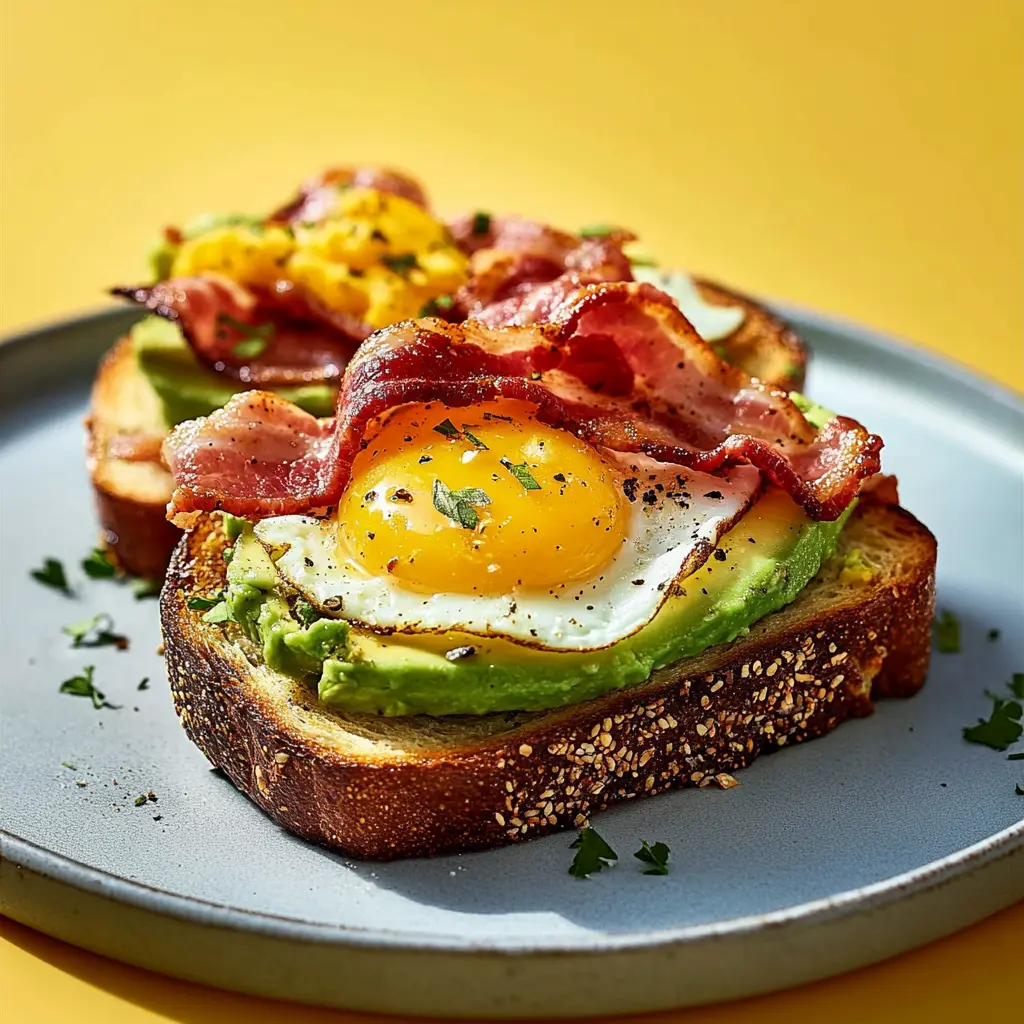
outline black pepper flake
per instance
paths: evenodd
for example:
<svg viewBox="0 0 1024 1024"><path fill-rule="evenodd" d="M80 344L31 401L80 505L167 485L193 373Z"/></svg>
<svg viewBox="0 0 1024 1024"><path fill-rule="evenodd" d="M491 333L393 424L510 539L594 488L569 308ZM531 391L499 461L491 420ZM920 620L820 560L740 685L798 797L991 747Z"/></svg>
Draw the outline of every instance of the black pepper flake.
<svg viewBox="0 0 1024 1024"><path fill-rule="evenodd" d="M397 567L398 561L398 557L391 557L386 564L386 568L389 573L393 573L394 569Z"/></svg>
<svg viewBox="0 0 1024 1024"><path fill-rule="evenodd" d="M364 495L364 503L368 504L374 502L377 496L375 491L371 490Z"/></svg>
<svg viewBox="0 0 1024 1024"><path fill-rule="evenodd" d="M717 560L721 561L725 561L727 557L726 553L723 549L719 548L714 551L714 556Z"/></svg>
<svg viewBox="0 0 1024 1024"><path fill-rule="evenodd" d="M390 500L395 502L410 503L413 501L413 496L406 488L397 488L390 497Z"/></svg>
<svg viewBox="0 0 1024 1024"><path fill-rule="evenodd" d="M636 501L639 484L638 478L628 478L623 481L622 486L624 494L631 503Z"/></svg>
<svg viewBox="0 0 1024 1024"><path fill-rule="evenodd" d="M368 539L372 541L373 540L375 539L375 534L374 532L370 532L368 531L366 535Z"/></svg>
<svg viewBox="0 0 1024 1024"><path fill-rule="evenodd" d="M644 492L642 499L645 504L653 505L657 503L657 495L653 488Z"/></svg>
<svg viewBox="0 0 1024 1024"><path fill-rule="evenodd" d="M445 658L449 661L453 662L458 661L476 654L476 647L469 645L452 648L445 652Z"/></svg>
<svg viewBox="0 0 1024 1024"><path fill-rule="evenodd" d="M719 500L723 498L722 492L715 490L704 493L704 497L709 498L716 500Z"/></svg>
<svg viewBox="0 0 1024 1024"><path fill-rule="evenodd" d="M306 555L304 558L304 563L307 568L312 568L314 565L314 561Z"/></svg>
<svg viewBox="0 0 1024 1024"><path fill-rule="evenodd" d="M418 461L420 465L428 463L432 460L432 456L426 455L422 455Z"/></svg>
<svg viewBox="0 0 1024 1024"><path fill-rule="evenodd" d="M632 581L632 585L639 586L644 585L645 581L644 579L636 579Z"/></svg>
<svg viewBox="0 0 1024 1024"><path fill-rule="evenodd" d="M566 483L567 480L564 474L560 473L553 474L553 479L561 483Z"/></svg>

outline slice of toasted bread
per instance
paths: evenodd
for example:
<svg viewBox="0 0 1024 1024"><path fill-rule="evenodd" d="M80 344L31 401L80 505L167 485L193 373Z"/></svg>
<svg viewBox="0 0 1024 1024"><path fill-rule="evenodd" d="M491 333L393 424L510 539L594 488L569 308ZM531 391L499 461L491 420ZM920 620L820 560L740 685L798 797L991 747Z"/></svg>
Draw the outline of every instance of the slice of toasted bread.
<svg viewBox="0 0 1024 1024"><path fill-rule="evenodd" d="M863 503L841 534L839 552L792 604L756 623L747 636L656 672L648 682L580 705L544 712L439 718L385 718L341 713L322 705L311 687L268 669L237 627L208 624L185 604L190 595L214 593L224 587L223 533L209 516L183 539L172 560L161 601L166 660L175 708L189 736L235 785L285 827L307 838L361 857L386 859L500 845L587 822L590 815L616 801L687 785L734 785L731 774L764 753L823 734L847 718L870 713L874 696L910 696L923 684L928 665L934 598L935 541L929 531L899 507ZM844 553L857 548L879 569L870 582L844 583L840 578Z"/></svg>
<svg viewBox="0 0 1024 1024"><path fill-rule="evenodd" d="M803 390L807 364L807 351L799 337L787 323L756 301L713 282L696 278L694 282L702 298L711 305L742 307L746 315L738 330L716 344L724 359L752 376L790 390Z"/></svg>
<svg viewBox="0 0 1024 1024"><path fill-rule="evenodd" d="M90 415L87 420L87 461L105 545L119 566L129 573L149 578L161 578L180 533L166 518L166 506L172 492L173 478L157 459L137 461L117 454L119 449L148 438L162 437L168 429L159 398L137 366L130 338L122 338L101 362L92 390Z"/></svg>

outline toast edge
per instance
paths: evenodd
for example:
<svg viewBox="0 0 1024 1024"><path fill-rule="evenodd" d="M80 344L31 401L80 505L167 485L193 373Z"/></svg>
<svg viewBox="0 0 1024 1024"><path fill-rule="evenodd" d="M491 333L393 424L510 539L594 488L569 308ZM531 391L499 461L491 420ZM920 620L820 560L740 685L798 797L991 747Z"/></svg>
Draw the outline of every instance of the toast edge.
<svg viewBox="0 0 1024 1024"><path fill-rule="evenodd" d="M184 606L195 552L188 534L175 550L161 603L168 671L175 707L190 738L246 795L283 826L305 838L359 857L383 860L493 847L588 823L590 815L620 801L691 785L733 787L733 774L759 756L824 734L848 718L870 714L873 696L910 696L923 685L928 667L934 600L935 545L928 532L906 511L893 508L929 538L930 546L861 602L822 621L801 624L765 639L753 635L689 661L691 675L664 669L650 683L545 716L475 746L432 757L409 757L377 762L311 746L243 682L249 663L231 659L202 630L186 636L190 614Z"/></svg>

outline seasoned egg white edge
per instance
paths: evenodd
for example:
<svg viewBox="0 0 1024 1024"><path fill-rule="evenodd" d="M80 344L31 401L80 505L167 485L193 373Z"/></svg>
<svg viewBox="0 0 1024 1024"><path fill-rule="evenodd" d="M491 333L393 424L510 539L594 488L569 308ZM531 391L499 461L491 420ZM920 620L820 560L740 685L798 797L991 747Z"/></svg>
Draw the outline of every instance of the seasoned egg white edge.
<svg viewBox="0 0 1024 1024"><path fill-rule="evenodd" d="M754 501L760 489L760 474L754 467L738 466L720 476L684 470L639 456L608 452L604 456L616 464L625 477L639 477L637 500L628 506L627 538L620 553L594 577L548 590L516 589L512 594L491 596L446 592L429 595L403 589L397 578L371 576L355 563L338 555L335 521L299 516L274 517L255 524L255 535L275 559L280 576L317 606L337 609L331 613L373 629L414 633L454 631L482 636L496 636L551 650L580 651L604 648L636 632L652 618L669 595L671 584L705 564L716 544ZM679 491L678 477L685 479L686 508L669 495Z"/></svg>
<svg viewBox="0 0 1024 1024"><path fill-rule="evenodd" d="M703 340L710 343L727 337L736 331L744 321L746 313L742 307L713 305L705 301L699 292L693 279L682 272L647 266L633 266L633 275L635 280L656 286L673 298L681 311Z"/></svg>

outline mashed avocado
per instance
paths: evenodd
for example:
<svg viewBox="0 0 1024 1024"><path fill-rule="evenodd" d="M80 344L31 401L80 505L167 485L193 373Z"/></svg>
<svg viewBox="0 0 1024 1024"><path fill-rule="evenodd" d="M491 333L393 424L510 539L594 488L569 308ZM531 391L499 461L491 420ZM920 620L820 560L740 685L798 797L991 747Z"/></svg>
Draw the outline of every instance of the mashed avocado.
<svg viewBox="0 0 1024 1024"><path fill-rule="evenodd" d="M284 593L271 559L247 527L239 534L229 566L223 617L233 619L252 641L260 645L267 666L316 684L321 701L345 711L400 715L419 713L439 715L539 709L575 703L645 680L655 669L741 636L759 619L793 600L832 553L846 517L831 523L813 523L780 491L771 488L721 543L724 559L714 558L684 582L684 593L670 598L651 622L634 634L609 647L584 653L555 653L468 635L377 635L321 615L297 595ZM238 521L231 520L229 530L238 532Z"/></svg>
<svg viewBox="0 0 1024 1024"><path fill-rule="evenodd" d="M167 425L172 426L185 420L207 415L224 405L239 389L237 383L201 365L183 338L177 325L161 317L149 316L135 324L130 332L134 352L140 369L161 399ZM277 389L282 396L316 416L333 415L336 391L328 384L311 384Z"/></svg>

